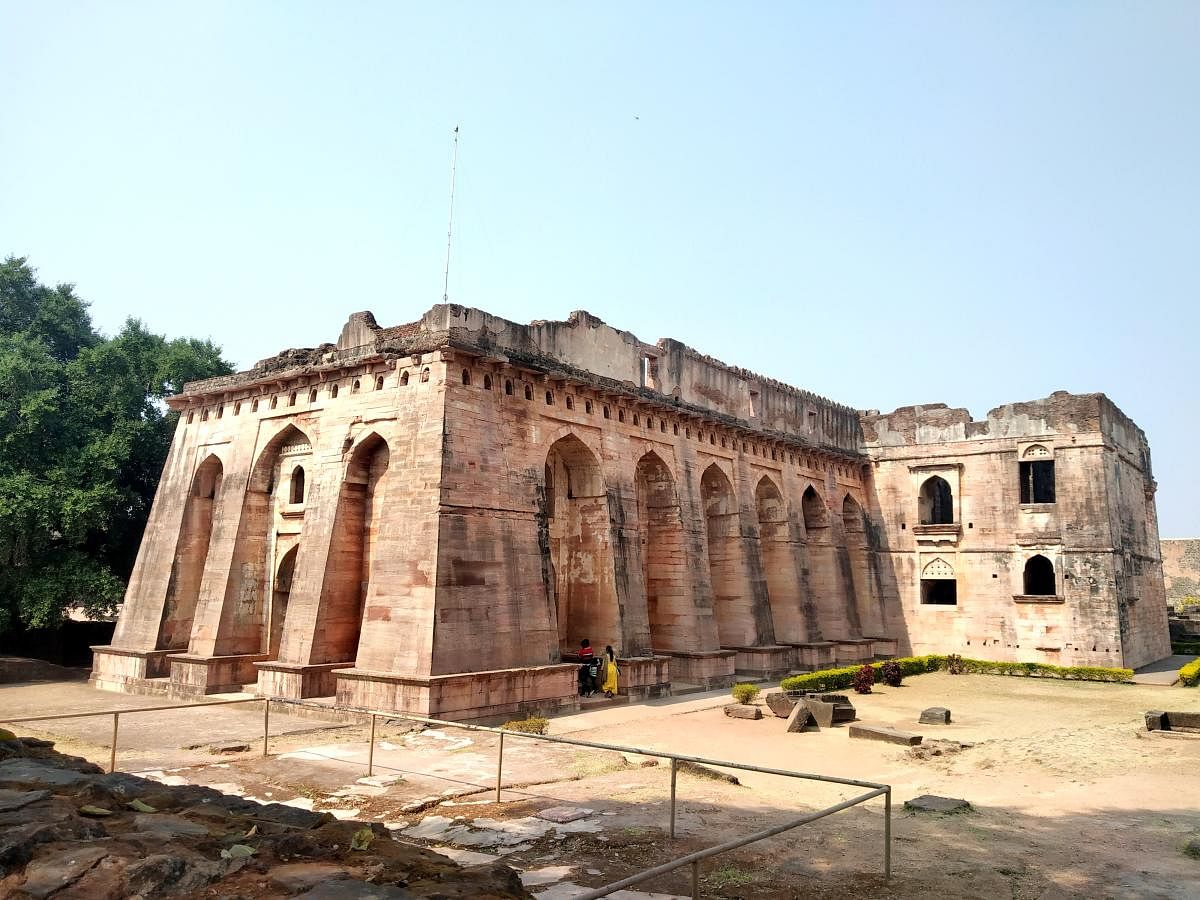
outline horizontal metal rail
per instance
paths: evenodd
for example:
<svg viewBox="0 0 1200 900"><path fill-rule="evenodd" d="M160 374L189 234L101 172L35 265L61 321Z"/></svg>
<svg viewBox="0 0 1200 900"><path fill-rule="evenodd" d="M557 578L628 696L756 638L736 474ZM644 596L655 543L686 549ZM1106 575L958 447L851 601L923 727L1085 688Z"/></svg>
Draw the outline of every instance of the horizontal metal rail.
<svg viewBox="0 0 1200 900"><path fill-rule="evenodd" d="M367 775L373 774L377 718L381 718L499 735L499 746L495 790L497 803L501 798L504 744L505 738L520 738L599 750L667 759L671 760L670 809L670 838L676 837L676 789L678 764L682 762L869 789L867 793L761 831L695 852L581 895L577 900L592 900L691 865L693 897L699 897L699 862L779 834L881 796L885 797L884 840L884 879L891 879L891 786L880 783L769 767L660 750L604 743L560 736L529 733L385 710L353 708L354 712L370 716L370 733ZM8 725L103 716L113 716L109 772L116 770L119 719L120 715L260 702L264 703L262 757L268 756L270 706L272 697L251 697L237 699L9 718L0 719Z"/></svg>

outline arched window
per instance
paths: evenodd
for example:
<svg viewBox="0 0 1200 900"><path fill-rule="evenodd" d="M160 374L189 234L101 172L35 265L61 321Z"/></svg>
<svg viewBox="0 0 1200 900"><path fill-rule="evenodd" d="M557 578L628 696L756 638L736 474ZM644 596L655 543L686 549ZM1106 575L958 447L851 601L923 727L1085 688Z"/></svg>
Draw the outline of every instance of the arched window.
<svg viewBox="0 0 1200 900"><path fill-rule="evenodd" d="M318 391L315 387L310 390L309 397L309 402L314 403L318 400Z"/></svg>
<svg viewBox="0 0 1200 900"><path fill-rule="evenodd" d="M528 401L532 400L532 387L528 384L524 384L524 398Z"/></svg>
<svg viewBox="0 0 1200 900"><path fill-rule="evenodd" d="M242 405L241 401L239 401L234 403L234 415L236 416L240 414L240 410Z"/></svg>
<svg viewBox="0 0 1200 900"><path fill-rule="evenodd" d="M401 373L399 382L400 386L407 386L409 382L409 372L406 370Z"/></svg>
<svg viewBox="0 0 1200 900"><path fill-rule="evenodd" d="M207 408L201 410L201 421L203 422L208 420L209 413Z"/></svg>
<svg viewBox="0 0 1200 900"><path fill-rule="evenodd" d="M258 412L259 401L257 398L252 401L251 406L251 412L254 413Z"/></svg>
<svg viewBox="0 0 1200 900"><path fill-rule="evenodd" d="M505 394L509 396L513 395L513 382L509 379L505 379L504 390Z"/></svg>
<svg viewBox="0 0 1200 900"><path fill-rule="evenodd" d="M610 409L608 405L604 405L602 410L603 418L608 419L610 418Z"/></svg>
<svg viewBox="0 0 1200 900"><path fill-rule="evenodd" d="M593 414L593 402L589 399L585 399L585 405L584 403L585 413L589 415Z"/></svg>
<svg viewBox="0 0 1200 900"><path fill-rule="evenodd" d="M224 404L219 404L216 409L216 415L217 419L223 418Z"/></svg>
<svg viewBox="0 0 1200 900"><path fill-rule="evenodd" d="M660 433L666 433L667 429L667 424L664 419L660 419L659 422L660 429Z"/></svg>
<svg viewBox="0 0 1200 900"><path fill-rule="evenodd" d="M187 423L190 424L194 421L194 410L189 410L187 417Z"/></svg>
<svg viewBox="0 0 1200 900"><path fill-rule="evenodd" d="M462 379L462 384L465 386L470 386L471 382L471 378L470 373L468 369L463 369L461 377Z"/></svg>
<svg viewBox="0 0 1200 900"><path fill-rule="evenodd" d="M378 391L383 389L385 380L383 375L378 375L375 379L375 390Z"/></svg>
<svg viewBox="0 0 1200 900"><path fill-rule="evenodd" d="M420 379L423 384L429 381L430 373L430 369L427 367L422 370Z"/></svg>
<svg viewBox="0 0 1200 900"><path fill-rule="evenodd" d="M1053 563L1041 554L1032 556L1025 564L1023 577L1024 587L1023 594L1031 596L1054 596L1056 592L1056 581Z"/></svg>
<svg viewBox="0 0 1200 900"><path fill-rule="evenodd" d="M361 380L357 378L352 381L352 393L358 393L361 388Z"/></svg>
<svg viewBox="0 0 1200 900"><path fill-rule="evenodd" d="M678 436L679 432L679 428L678 423L672 423L672 431L674 436Z"/></svg>
<svg viewBox="0 0 1200 900"><path fill-rule="evenodd" d="M337 398L339 390L339 385L335 382L330 389L330 395L331 399Z"/></svg>
<svg viewBox="0 0 1200 900"><path fill-rule="evenodd" d="M954 520L954 513L951 487L947 481L939 476L932 476L922 484L919 496L919 525L953 524Z"/></svg>
<svg viewBox="0 0 1200 900"><path fill-rule="evenodd" d="M571 395L567 395L565 398L565 405L568 410L574 410L574 403L573 399Z"/></svg>
<svg viewBox="0 0 1200 900"><path fill-rule="evenodd" d="M292 391L289 396L288 407L294 407L296 403L297 396L297 392Z"/></svg>
<svg viewBox="0 0 1200 900"><path fill-rule="evenodd" d="M618 420L621 424L625 422L625 413L623 409L618 409Z"/></svg>
<svg viewBox="0 0 1200 900"><path fill-rule="evenodd" d="M633 416L633 426L639 426L640 422L639 420L639 416L636 412Z"/></svg>
<svg viewBox="0 0 1200 900"><path fill-rule="evenodd" d="M492 390L492 379L490 375L485 374L483 378L483 388L488 391Z"/></svg>
<svg viewBox="0 0 1200 900"><path fill-rule="evenodd" d="M278 400L278 395L272 395L270 402L270 408L273 410L277 408Z"/></svg>
<svg viewBox="0 0 1200 900"><path fill-rule="evenodd" d="M554 401L553 395L552 391L545 391L545 401L547 405L553 405Z"/></svg>
<svg viewBox="0 0 1200 900"><path fill-rule="evenodd" d="M299 504L304 502L305 492L305 472L302 466L297 466L293 469L290 481L290 495L289 499L292 504Z"/></svg>

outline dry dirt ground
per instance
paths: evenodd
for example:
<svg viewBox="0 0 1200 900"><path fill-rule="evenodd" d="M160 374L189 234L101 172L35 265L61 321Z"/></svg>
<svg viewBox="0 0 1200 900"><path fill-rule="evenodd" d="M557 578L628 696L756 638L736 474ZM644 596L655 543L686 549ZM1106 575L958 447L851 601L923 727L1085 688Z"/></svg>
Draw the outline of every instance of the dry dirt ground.
<svg viewBox="0 0 1200 900"><path fill-rule="evenodd" d="M903 747L850 739L845 727L795 735L765 709L762 721L729 719L720 708L727 698L714 694L603 708L552 720L550 734L892 784L894 791L893 880L883 881L883 801L875 800L702 864L701 893L708 897L1192 898L1200 897L1200 861L1183 850L1200 832L1200 738L1162 736L1142 731L1142 713L1149 709L1200 710L1200 690L935 673L852 698L860 719L972 746L921 759ZM545 900L570 896L570 884L598 886L687 853L764 828L855 795L855 788L741 772L739 786L688 773L679 775L678 839L667 838L669 773L666 765L644 767L642 758L506 737L502 802L495 804L496 736L448 729L415 733L400 725L380 725L375 757L376 784L362 783L367 757L365 728L296 720L279 723L299 731L272 739L272 759L260 759L260 748L229 756L178 748L197 743L194 728L144 729L121 759L126 770L146 770L255 797L332 810L339 816L388 822L400 837L455 853L501 854ZM65 724L37 732L59 740L61 749L107 762L101 737ZM967 799L973 809L956 815L905 812L902 801L925 793ZM561 806L590 810L575 824L547 831L535 813ZM691 895L687 869L640 886L639 890ZM928 706L950 707L953 721L949 726L918 726L919 711ZM0 689L0 715L10 715L23 687ZM243 736L251 740L262 722L247 710ZM225 737L238 732L239 723L226 721L220 730ZM134 699L103 693L95 704Z"/></svg>

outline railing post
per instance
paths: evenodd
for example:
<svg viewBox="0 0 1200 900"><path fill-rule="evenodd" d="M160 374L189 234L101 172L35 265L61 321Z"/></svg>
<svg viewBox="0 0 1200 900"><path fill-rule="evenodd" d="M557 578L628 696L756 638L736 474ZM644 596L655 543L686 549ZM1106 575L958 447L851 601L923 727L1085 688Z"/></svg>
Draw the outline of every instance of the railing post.
<svg viewBox="0 0 1200 900"><path fill-rule="evenodd" d="M109 773L115 772L117 752L119 713L114 711L113 716L113 727L112 732Z"/></svg>
<svg viewBox="0 0 1200 900"><path fill-rule="evenodd" d="M699 861L692 861L692 896L693 900L699 900L700 896L699 889Z"/></svg>
<svg viewBox="0 0 1200 900"><path fill-rule="evenodd" d="M370 733L368 757L368 764L367 777L373 776L373 761L375 745L376 729L376 722L377 718L375 714L371 714L370 727Z"/></svg>
<svg viewBox="0 0 1200 900"><path fill-rule="evenodd" d="M676 836L676 793L678 760L672 756L671 761L670 802L670 826L669 835L673 840Z"/></svg>
<svg viewBox="0 0 1200 900"><path fill-rule="evenodd" d="M263 747L262 754L263 758L268 758L269 725L270 697L264 698L263 741Z"/></svg>
<svg viewBox="0 0 1200 900"><path fill-rule="evenodd" d="M504 743L504 739L505 735L503 731L500 733L496 783L496 802L498 805L501 801L501 789Z"/></svg>
<svg viewBox="0 0 1200 900"><path fill-rule="evenodd" d="M885 817L884 830L885 850L884 854L885 872L885 881L890 881L891 877L891 842L892 806L891 787L889 785L885 793Z"/></svg>

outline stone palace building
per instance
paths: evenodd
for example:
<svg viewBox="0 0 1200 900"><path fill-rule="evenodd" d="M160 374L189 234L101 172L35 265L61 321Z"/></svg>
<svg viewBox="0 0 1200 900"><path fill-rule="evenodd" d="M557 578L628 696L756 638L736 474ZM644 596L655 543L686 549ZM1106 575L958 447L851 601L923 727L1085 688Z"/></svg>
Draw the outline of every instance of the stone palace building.
<svg viewBox="0 0 1200 900"><path fill-rule="evenodd" d="M93 683L108 689L189 696L243 689L283 698L335 697L338 704L469 719L576 705L576 651L582 638L618 649L624 690L642 696L668 692L673 685L724 685L739 675L772 676L889 656L936 652L999 660L1136 667L1170 654L1149 448L1144 433L1102 394L1062 394L997 408L983 422L943 405L862 412L715 360L669 338L651 346L586 314L522 325L458 305L436 305L415 323L384 329L369 312L351 315L336 344L283 352L240 374L193 383L169 402L180 420L111 646L95 648Z"/></svg>

